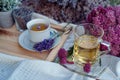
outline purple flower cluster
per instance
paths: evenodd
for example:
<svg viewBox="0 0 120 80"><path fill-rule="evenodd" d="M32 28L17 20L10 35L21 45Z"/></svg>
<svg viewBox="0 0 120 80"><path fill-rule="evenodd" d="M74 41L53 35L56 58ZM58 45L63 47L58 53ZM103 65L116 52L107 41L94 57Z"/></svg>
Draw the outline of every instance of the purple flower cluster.
<svg viewBox="0 0 120 80"><path fill-rule="evenodd" d="M85 65L84 63L83 69L85 73L86 72L89 73L91 69L91 65L88 61Z"/></svg>
<svg viewBox="0 0 120 80"><path fill-rule="evenodd" d="M104 32L103 40L105 40L111 43L111 52L110 52L112 55L120 57L120 6L110 6L105 8L100 6L94 9L88 14L87 18L87 22L92 23L98 26L103 28L105 33Z"/></svg>
<svg viewBox="0 0 120 80"><path fill-rule="evenodd" d="M108 47L106 45L100 44L100 51L104 51L108 50Z"/></svg>
<svg viewBox="0 0 120 80"><path fill-rule="evenodd" d="M73 62L68 61L67 58L68 52L63 48L61 48L58 53L59 61L60 59L60 64L64 64L68 63L69 64L73 64Z"/></svg>
<svg viewBox="0 0 120 80"><path fill-rule="evenodd" d="M54 39L46 39L41 42L36 43L33 47L36 51L40 51L41 52L43 50L49 50L52 46L54 42Z"/></svg>

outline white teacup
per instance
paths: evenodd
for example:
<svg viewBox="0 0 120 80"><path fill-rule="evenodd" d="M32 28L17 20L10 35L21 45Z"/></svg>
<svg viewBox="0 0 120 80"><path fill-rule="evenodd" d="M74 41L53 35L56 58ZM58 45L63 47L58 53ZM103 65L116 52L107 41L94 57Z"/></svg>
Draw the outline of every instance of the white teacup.
<svg viewBox="0 0 120 80"><path fill-rule="evenodd" d="M50 24L49 20L45 19L35 19L31 20L27 23L27 27L30 35L30 39L31 41L36 43L39 42L44 41L42 40L50 38ZM47 28L43 30L37 31L31 29L33 26L34 25L36 24L44 24L48 27Z"/></svg>

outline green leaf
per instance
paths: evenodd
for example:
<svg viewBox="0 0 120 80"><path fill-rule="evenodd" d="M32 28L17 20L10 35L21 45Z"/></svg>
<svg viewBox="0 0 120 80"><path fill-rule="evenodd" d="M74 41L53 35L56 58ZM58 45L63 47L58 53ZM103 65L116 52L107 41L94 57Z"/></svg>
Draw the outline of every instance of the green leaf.
<svg viewBox="0 0 120 80"><path fill-rule="evenodd" d="M70 47L70 49L68 50L68 54L67 57L71 56L73 53L74 46Z"/></svg>
<svg viewBox="0 0 120 80"><path fill-rule="evenodd" d="M120 0L110 0L110 4L115 6L116 5L120 5Z"/></svg>

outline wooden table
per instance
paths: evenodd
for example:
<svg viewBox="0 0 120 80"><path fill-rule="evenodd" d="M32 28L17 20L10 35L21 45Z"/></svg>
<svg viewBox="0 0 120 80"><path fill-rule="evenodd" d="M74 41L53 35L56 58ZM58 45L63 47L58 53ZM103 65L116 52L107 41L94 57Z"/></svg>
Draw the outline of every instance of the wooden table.
<svg viewBox="0 0 120 80"><path fill-rule="evenodd" d="M39 52L35 52L29 51L23 48L19 45L18 40L20 33L21 32L17 31L15 25L13 27L9 28L0 28L0 52L7 54L21 57L31 59L40 59L49 61L53 61L53 60L55 57L60 48L62 47L66 40L69 35L68 33L67 35L65 34L61 35L61 40L59 44L53 49L51 50L53 51L45 51L41 53ZM65 32L64 31L64 29L62 27L51 23L51 27L59 31Z"/></svg>
<svg viewBox="0 0 120 80"><path fill-rule="evenodd" d="M47 51L43 53L29 51L21 47L18 42L18 38L20 34L20 32L16 30L16 27L14 26L10 28L3 28L5 29L1 28L0 29L0 52L11 55L22 57L32 59L42 59L42 60L46 59L47 55L48 57L49 52Z"/></svg>

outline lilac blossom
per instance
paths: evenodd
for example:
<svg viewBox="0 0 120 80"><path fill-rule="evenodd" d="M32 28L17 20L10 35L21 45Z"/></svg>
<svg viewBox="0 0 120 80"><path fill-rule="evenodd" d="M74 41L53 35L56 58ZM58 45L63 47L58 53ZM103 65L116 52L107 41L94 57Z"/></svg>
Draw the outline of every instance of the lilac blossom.
<svg viewBox="0 0 120 80"><path fill-rule="evenodd" d="M105 8L100 6L96 8L91 11L88 15L86 19L87 19L87 22L92 23L104 29L103 41L104 40L105 40L111 43L111 50L110 54L116 56L120 57L120 6L110 6Z"/></svg>

